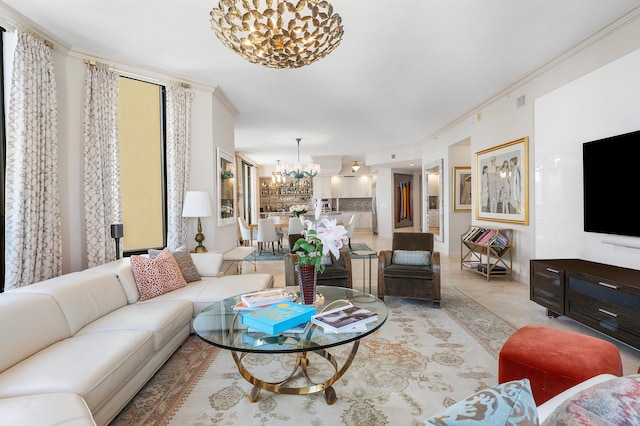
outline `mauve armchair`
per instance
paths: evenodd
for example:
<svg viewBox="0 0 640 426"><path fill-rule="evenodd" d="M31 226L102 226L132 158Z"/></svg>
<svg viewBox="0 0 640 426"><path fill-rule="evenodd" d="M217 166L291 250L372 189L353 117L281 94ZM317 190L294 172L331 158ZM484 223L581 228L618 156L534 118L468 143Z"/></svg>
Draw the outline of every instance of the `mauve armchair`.
<svg viewBox="0 0 640 426"><path fill-rule="evenodd" d="M392 249L379 252L378 269L378 295L383 301L385 296L392 296L418 299L431 300L434 308L439 308L441 297L440 270L440 253L434 251L434 244L433 233L400 232L393 233Z"/></svg>

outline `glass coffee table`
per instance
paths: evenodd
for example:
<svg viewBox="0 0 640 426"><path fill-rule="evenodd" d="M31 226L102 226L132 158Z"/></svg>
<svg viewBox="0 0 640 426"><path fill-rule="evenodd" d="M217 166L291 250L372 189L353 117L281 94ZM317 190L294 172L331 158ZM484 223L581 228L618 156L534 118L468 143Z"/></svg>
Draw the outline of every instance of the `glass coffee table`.
<svg viewBox="0 0 640 426"><path fill-rule="evenodd" d="M233 306L241 300L239 295L214 303L195 317L193 324L194 332L203 340L213 345L230 351L240 373L253 387L248 397L249 401L253 402L257 400L262 389L276 393L303 395L324 391L325 401L330 405L337 401L336 393L332 386L348 369L356 355L360 339L378 330L387 320L388 313L384 302L372 295L346 288L327 286L317 286L317 292L322 296L315 305L318 313L349 304L367 309L377 314L377 320L366 324L366 330L346 333L325 333L322 328L310 323L303 333L282 333L278 335L271 335L249 330L241 321L242 311L234 311ZM296 355L296 361L290 374L283 381L271 382L259 379L247 369L243 363L244 358L255 353L262 354L277 354L290 353ZM331 378L315 383L307 372L310 354L315 354L323 358L333 368ZM344 364L339 365L337 358L330 353L329 349L350 343L354 344ZM297 387L290 384L299 369L306 382L306 386ZM288 287L284 289L295 294L298 287Z"/></svg>

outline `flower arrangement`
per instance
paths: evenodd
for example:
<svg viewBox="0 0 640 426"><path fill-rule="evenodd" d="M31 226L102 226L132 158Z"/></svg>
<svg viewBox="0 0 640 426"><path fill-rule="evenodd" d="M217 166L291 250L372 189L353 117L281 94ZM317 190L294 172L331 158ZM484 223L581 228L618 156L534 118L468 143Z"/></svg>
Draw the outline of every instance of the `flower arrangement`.
<svg viewBox="0 0 640 426"><path fill-rule="evenodd" d="M331 220L326 218L318 221L322 208L321 200L318 200L315 207L315 222L310 220L303 220L303 226L302 237L296 241L292 250L297 253L297 265L302 266L314 266L320 273L324 272L325 266L322 262L322 256L331 253L338 259L340 255L339 251L348 240L346 236L347 231L343 225L337 225L336 219Z"/></svg>
<svg viewBox="0 0 640 426"><path fill-rule="evenodd" d="M289 210L292 215L292 217L300 217L302 216L306 213L308 209L307 205L292 205Z"/></svg>

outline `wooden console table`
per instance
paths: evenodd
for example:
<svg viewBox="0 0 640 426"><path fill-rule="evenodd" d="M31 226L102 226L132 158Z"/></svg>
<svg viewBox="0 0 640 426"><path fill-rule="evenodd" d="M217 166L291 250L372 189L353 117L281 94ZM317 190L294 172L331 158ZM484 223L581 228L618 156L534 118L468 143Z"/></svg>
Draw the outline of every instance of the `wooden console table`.
<svg viewBox="0 0 640 426"><path fill-rule="evenodd" d="M636 348L640 350L640 270L636 270L577 259L530 260L530 299L547 308L548 316L558 316L563 315Z"/></svg>

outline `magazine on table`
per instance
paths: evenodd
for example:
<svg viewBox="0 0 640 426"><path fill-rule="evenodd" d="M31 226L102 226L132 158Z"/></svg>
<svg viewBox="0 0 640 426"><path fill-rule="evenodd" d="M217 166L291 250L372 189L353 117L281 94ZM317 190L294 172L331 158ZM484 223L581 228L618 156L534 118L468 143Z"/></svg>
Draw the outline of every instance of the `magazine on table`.
<svg viewBox="0 0 640 426"><path fill-rule="evenodd" d="M350 305L341 307L312 316L311 322L320 326L326 331L338 333L349 332L366 331L366 324L373 321L377 320L377 314L366 309Z"/></svg>
<svg viewBox="0 0 640 426"><path fill-rule="evenodd" d="M241 300L247 308L253 308L265 306L286 301L290 301L293 300L293 295L289 293L285 293L281 288L276 290L272 290L241 295ZM236 305L240 310L241 306Z"/></svg>

